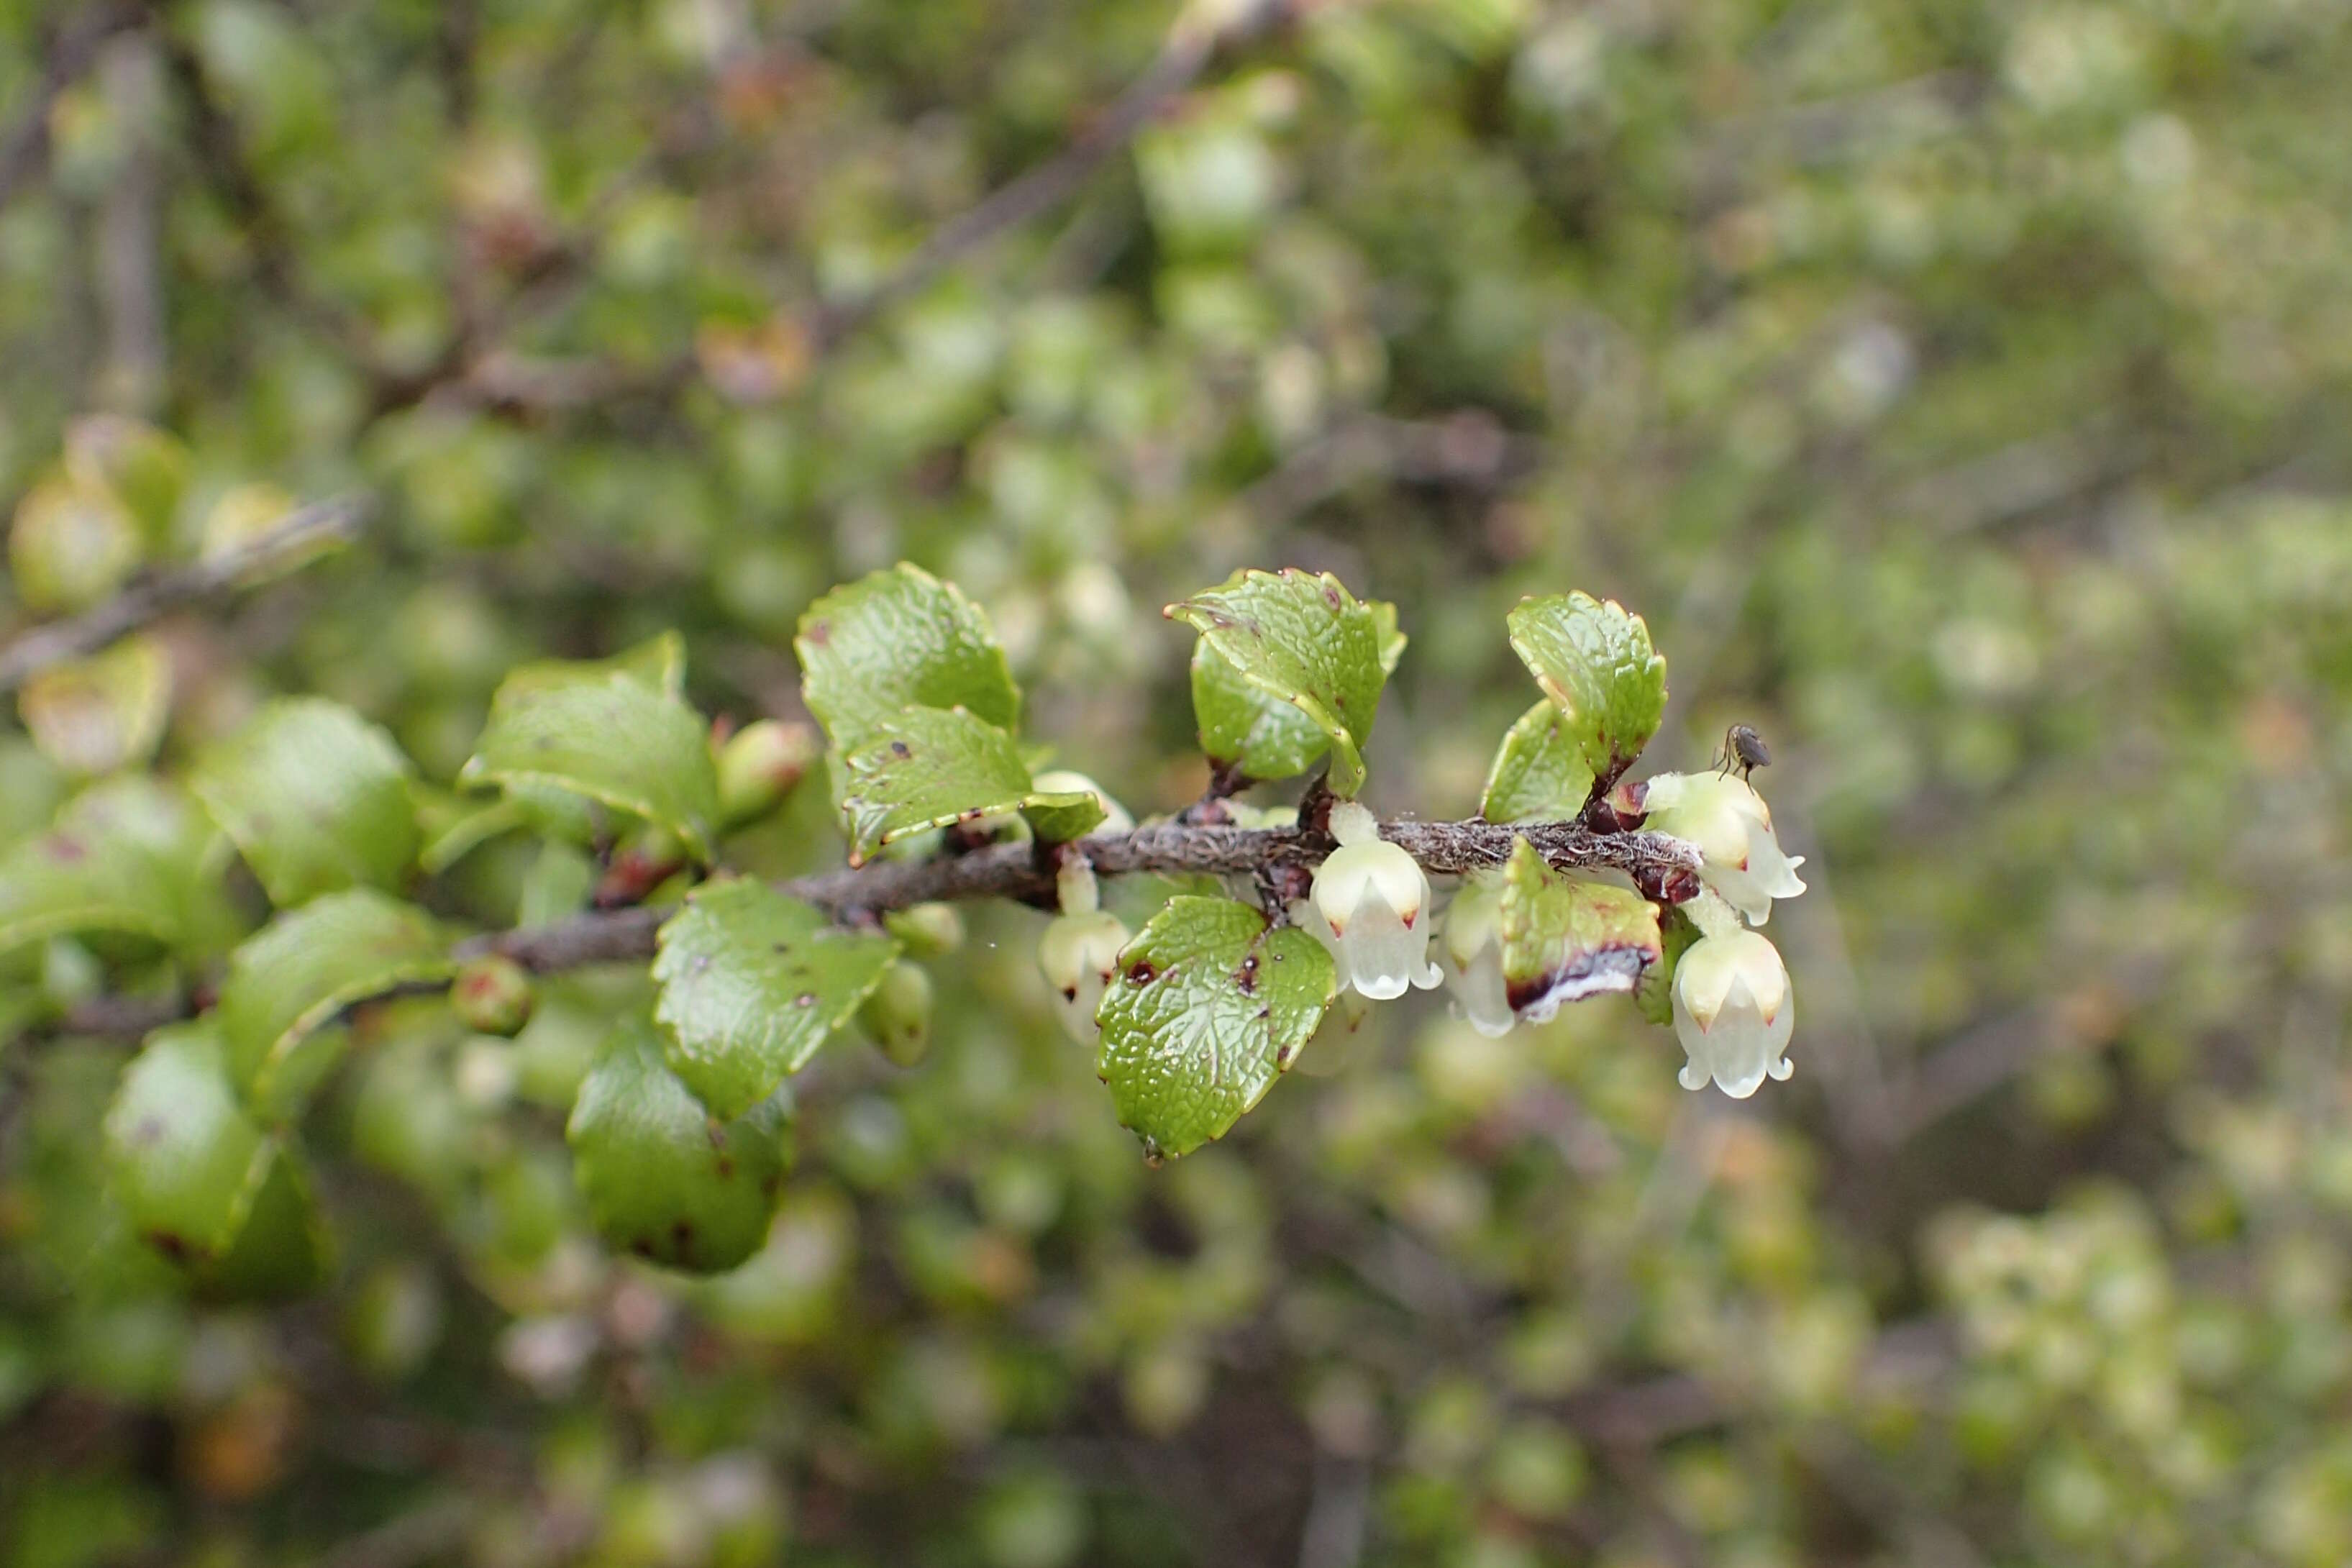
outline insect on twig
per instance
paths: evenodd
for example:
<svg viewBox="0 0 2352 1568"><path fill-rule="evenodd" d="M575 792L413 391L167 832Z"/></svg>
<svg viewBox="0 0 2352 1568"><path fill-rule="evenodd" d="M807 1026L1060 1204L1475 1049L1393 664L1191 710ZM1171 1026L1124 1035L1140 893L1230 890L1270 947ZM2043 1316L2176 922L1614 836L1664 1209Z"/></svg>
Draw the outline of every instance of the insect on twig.
<svg viewBox="0 0 2352 1568"><path fill-rule="evenodd" d="M1756 768L1770 765L1770 751L1756 729L1743 723L1736 723L1727 728L1719 757L1720 764L1718 771L1727 773L1737 766L1745 781Z"/></svg>

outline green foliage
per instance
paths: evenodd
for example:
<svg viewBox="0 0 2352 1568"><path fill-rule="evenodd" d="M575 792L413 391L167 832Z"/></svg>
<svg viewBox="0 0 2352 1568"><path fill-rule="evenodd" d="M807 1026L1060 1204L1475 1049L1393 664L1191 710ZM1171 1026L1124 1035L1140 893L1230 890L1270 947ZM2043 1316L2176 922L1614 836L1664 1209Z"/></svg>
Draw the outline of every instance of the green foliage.
<svg viewBox="0 0 2352 1568"><path fill-rule="evenodd" d="M801 662L803 698L839 749L856 749L874 728L897 723L907 709L962 710L1001 731L1011 732L1019 725L1020 696L987 618L957 589L915 566L901 563L835 590L809 606L793 644Z"/></svg>
<svg viewBox="0 0 2352 1568"><path fill-rule="evenodd" d="M1151 1157L1181 1156L1224 1134L1292 1065L1338 992L1331 956L1310 935L1294 928L1273 928L1260 911L1234 900L1186 895L1172 899L1119 952L1120 974L1105 993L1096 1014L1101 1028L1099 1071L1112 1096L1121 1123L1139 1134Z"/></svg>
<svg viewBox="0 0 2352 1568"><path fill-rule="evenodd" d="M458 776L464 784L496 784L512 792L552 789L646 820L677 835L698 861L709 861L719 813L716 773L699 718L683 703L625 671L572 679L530 679L502 686L475 750Z"/></svg>
<svg viewBox="0 0 2352 1568"><path fill-rule="evenodd" d="M1568 721L1548 699L1533 706L1514 723L1497 748L1482 791L1480 816L1492 822L1552 821L1574 818L1591 796L1595 775Z"/></svg>
<svg viewBox="0 0 2352 1568"><path fill-rule="evenodd" d="M97 655L45 669L26 682L19 697L19 711L34 744L60 769L78 775L101 775L149 760L162 740L173 697L170 659L153 637L134 636Z"/></svg>
<svg viewBox="0 0 2352 1568"><path fill-rule="evenodd" d="M874 720L857 731L857 742L841 754L840 807L850 836L852 864L860 863L881 846L929 828L1012 812L1031 801L1031 772L1010 734L965 710L908 707L893 718ZM1064 798L1038 801L1044 806L1064 807Z"/></svg>
<svg viewBox="0 0 2352 1568"><path fill-rule="evenodd" d="M198 955L215 950L229 921L217 881L217 836L193 802L173 786L135 775L92 785L64 806L49 832L22 840L0 858L0 951L64 934L108 931L132 933Z"/></svg>
<svg viewBox="0 0 2352 1568"><path fill-rule="evenodd" d="M1505 868L1499 922L1504 982L1513 1011L1534 1022L1547 1021L1560 1004L1606 993L1633 991L1647 968L1660 961L1662 948L1658 908L1631 889L1552 871L1527 838L1519 838Z"/></svg>
<svg viewBox="0 0 2352 1568"><path fill-rule="evenodd" d="M1643 751L1659 726L1665 702L1665 660L1654 651L1645 622L1612 601L1599 602L1581 593L1525 600L1509 614L1510 643L1561 717L1563 734L1603 788L1615 780Z"/></svg>
<svg viewBox="0 0 2352 1568"><path fill-rule="evenodd" d="M1360 602L1330 574L1241 572L1223 585L1166 608L1167 616L1194 627L1202 637L1192 666L1193 695L1202 748L1216 765L1233 767L1251 778L1278 779L1302 772L1328 749L1331 757L1330 787L1343 797L1354 795L1364 781L1361 747L1370 735L1387 675L1402 646L1391 606L1383 617L1377 606ZM1300 717L1312 727L1316 740L1297 728Z"/></svg>
<svg viewBox="0 0 2352 1568"><path fill-rule="evenodd" d="M421 838L410 796L410 765L388 734L342 705L317 699L284 699L268 705L242 728L207 748L190 775L189 786L236 846L276 906L289 910L321 894L356 886L396 890L417 857Z"/></svg>
<svg viewBox="0 0 2352 1568"><path fill-rule="evenodd" d="M671 1268L705 1273L732 1268L751 1255L764 1238L787 1162L788 1113L779 1099L765 1100L740 1117L715 1118L665 1062L663 1044L647 1029L625 1026L608 1044L581 1088L566 1130L580 1186L599 1231L614 1247Z"/></svg>
<svg viewBox="0 0 2352 1568"><path fill-rule="evenodd" d="M425 912L372 889L353 889L325 895L279 917L232 952L217 1005L220 1034L230 1074L266 1115L289 1115L338 1055L336 1037L318 1033L352 1002L405 984L443 980L453 972L446 936Z"/></svg>
<svg viewBox="0 0 2352 1568"><path fill-rule="evenodd" d="M195 1023L156 1033L126 1071L104 1127L116 1195L136 1236L206 1293L241 1300L289 1296L314 1288L324 1267L323 1247L306 1184L282 1140L264 1133L236 1098L215 1028L208 1023Z"/></svg>
<svg viewBox="0 0 2352 1568"><path fill-rule="evenodd" d="M771 1097L783 1079L805 1068L830 1036L851 1019L887 971L899 948L890 937L836 929L820 910L748 879L708 885L689 896L680 912L662 926L653 977L660 990L654 1016L663 1029L667 1065L719 1119L732 1121Z"/></svg>

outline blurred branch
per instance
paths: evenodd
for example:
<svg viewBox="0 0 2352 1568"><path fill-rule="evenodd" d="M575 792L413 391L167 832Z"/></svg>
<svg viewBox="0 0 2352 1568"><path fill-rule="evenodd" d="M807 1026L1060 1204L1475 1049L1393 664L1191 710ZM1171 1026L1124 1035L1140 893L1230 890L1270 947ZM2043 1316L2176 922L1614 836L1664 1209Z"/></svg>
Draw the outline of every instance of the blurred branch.
<svg viewBox="0 0 2352 1568"><path fill-rule="evenodd" d="M145 21L147 11L144 5L123 0L115 4L86 5L50 45L43 70L21 115L0 139L0 209L45 165L49 145L49 121L57 99L94 64L108 39Z"/></svg>
<svg viewBox="0 0 2352 1568"><path fill-rule="evenodd" d="M1218 5L1188 5L1149 67L1061 150L939 226L895 268L861 296L816 309L804 324L811 358L822 361L894 304L919 291L992 240L1066 202L1192 83L1221 47L1266 31L1299 13L1311 0L1232 0ZM472 405L523 410L582 406L620 396L660 395L686 384L698 371L690 353L650 369L615 366L595 357L524 362L502 342L513 327L558 301L576 287L593 247L584 237L560 247L476 341L460 340L441 360L414 375L380 377L373 414L378 416L429 400L455 399Z"/></svg>
<svg viewBox="0 0 2352 1568"><path fill-rule="evenodd" d="M1188 4L1151 63L1108 108L1060 151L940 226L881 283L856 299L818 311L812 334L818 353L828 352L888 306L926 287L962 258L998 236L1046 212L1075 195L1104 163L1119 152L1196 79L1221 44L1255 35L1290 17L1302 0L1248 0L1219 8Z"/></svg>
<svg viewBox="0 0 2352 1568"><path fill-rule="evenodd" d="M322 501L295 511L269 531L217 556L149 578L74 617L33 627L0 647L0 692L13 690L47 668L95 652L173 610L234 590L257 571L307 552L355 539L370 519L374 503L365 496L348 496Z"/></svg>
<svg viewBox="0 0 2352 1568"><path fill-rule="evenodd" d="M1041 902L1052 899L1056 884L1055 857L1032 842L1013 842L919 861L883 861L777 883L777 890L844 921L861 920L919 903L990 898ZM1575 822L1500 825L1478 821L1428 823L1407 820L1381 824L1381 837L1403 847L1432 874L1458 874L1501 865L1523 837L1557 869L1612 868L1643 879L1698 868L1697 851L1682 840L1653 832L1602 833ZM1318 829L1296 826L1261 829L1160 823L1120 834L1096 835L1062 847L1060 855L1082 857L1100 874L1251 874L1264 868L1312 865L1329 854L1335 842ZM555 924L476 936L457 944L454 956L461 962L495 954L540 973L653 957L657 929L677 911L671 907L631 907L584 913ZM169 998L148 1004L103 997L68 1011L54 1033L71 1036L134 1037L189 1013L191 1003ZM401 994L438 990L439 986L403 986Z"/></svg>
<svg viewBox="0 0 2352 1568"><path fill-rule="evenodd" d="M1743 1414L1740 1394L1688 1374L1672 1374L1640 1383L1604 1387L1569 1396L1559 1410L1569 1424L1593 1442L1643 1449L1712 1426ZM1885 1330L1862 1357L1849 1382L1854 1393L1912 1389L1943 1377L1955 1358L1951 1329L1939 1320L1925 1319Z"/></svg>
<svg viewBox="0 0 2352 1568"><path fill-rule="evenodd" d="M1487 410L1465 409L1433 419L1410 420L1368 413L1352 416L1301 447L1241 494L1234 504L1251 520L1267 527L1291 519L1365 478L1382 477L1419 483L1500 486L1539 467L1545 451L1542 440L1509 431Z"/></svg>

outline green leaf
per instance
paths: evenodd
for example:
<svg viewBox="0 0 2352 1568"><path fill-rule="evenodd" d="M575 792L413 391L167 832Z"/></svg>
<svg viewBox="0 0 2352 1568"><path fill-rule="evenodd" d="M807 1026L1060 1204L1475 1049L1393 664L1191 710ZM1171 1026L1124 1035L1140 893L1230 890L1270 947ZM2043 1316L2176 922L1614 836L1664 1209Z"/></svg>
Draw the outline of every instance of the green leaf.
<svg viewBox="0 0 2352 1568"><path fill-rule="evenodd" d="M235 951L220 991L217 1016L231 1072L254 1101L271 1114L285 1114L316 1082L341 1042L331 1037L314 1051L299 1048L352 1003L404 984L446 979L453 971L446 935L425 911L372 889L353 889L322 897L278 918Z"/></svg>
<svg viewBox="0 0 2352 1568"><path fill-rule="evenodd" d="M1646 745L1661 722L1666 694L1664 659L1654 651L1646 624L1613 601L1597 601L1581 592L1524 600L1507 615L1510 644L1567 723L1567 738L1576 746L1601 789L1612 784Z"/></svg>
<svg viewBox="0 0 2352 1568"><path fill-rule="evenodd" d="M19 710L26 730L41 752L67 773L99 775L149 759L160 742L169 715L173 685L170 658L156 637L131 637L100 654L45 668L26 680L19 695Z"/></svg>
<svg viewBox="0 0 2352 1568"><path fill-rule="evenodd" d="M1252 778L1284 777L1302 771L1325 746L1331 755L1330 788L1351 797L1365 776L1360 751L1372 728L1389 665L1403 645L1392 620L1355 599L1334 577L1287 570L1278 574L1245 570L1223 585L1166 608L1165 615L1196 627L1214 659L1194 659L1194 694L1203 749L1215 763L1236 767ZM1321 733L1324 745L1312 747L1287 720L1268 718L1258 696L1288 706ZM1217 668L1215 658L1231 666L1232 675Z"/></svg>
<svg viewBox="0 0 2352 1568"><path fill-rule="evenodd" d="M1531 707L1507 732L1492 762L1482 796L1481 815L1488 821L1501 823L1562 820L1576 817L1590 799L1595 776L1579 746L1570 738L1567 721L1547 699Z"/></svg>
<svg viewBox="0 0 2352 1568"><path fill-rule="evenodd" d="M412 784L411 795L422 838L416 863L428 874L437 876L457 863L477 847L506 833L527 826L528 815L522 805L510 797L488 800L467 797L419 782Z"/></svg>
<svg viewBox="0 0 2352 1568"><path fill-rule="evenodd" d="M1086 837L1108 819L1100 796L1090 791L1033 793L1026 797L1020 810L1036 839L1048 844L1066 843Z"/></svg>
<svg viewBox="0 0 2352 1568"><path fill-rule="evenodd" d="M803 670L804 700L837 749L859 749L872 727L891 723L906 708L961 709L1006 732L1017 729L1020 701L1005 658L983 613L953 586L910 564L900 563L836 589L811 605L802 619L793 645Z"/></svg>
<svg viewBox="0 0 2352 1568"><path fill-rule="evenodd" d="M864 732L856 745L840 754L840 806L851 841L850 864L861 864L877 847L914 832L1015 809L1031 798L1031 773L1010 734L963 709L907 708L892 719L877 721Z"/></svg>
<svg viewBox="0 0 2352 1568"><path fill-rule="evenodd" d="M716 1120L666 1063L659 1037L640 1022L623 1025L583 1084L567 1127L576 1178L599 1232L613 1246L669 1268L706 1273L731 1268L759 1249L765 1237L787 1164L788 1112L776 1098L731 1121Z"/></svg>
<svg viewBox="0 0 2352 1568"><path fill-rule="evenodd" d="M512 793L543 787L567 792L639 816L676 833L699 862L709 863L717 813L717 781L703 721L691 709L629 675L609 672L593 680L514 684L513 677L501 687L474 754L460 772L461 784L498 783Z"/></svg>
<svg viewBox="0 0 2352 1568"><path fill-rule="evenodd" d="M610 676L620 675L635 680L658 695L683 700L686 652L682 637L675 629L667 631L604 659L541 659L517 666L500 682L499 700L566 686L603 684Z"/></svg>
<svg viewBox="0 0 2352 1568"><path fill-rule="evenodd" d="M285 1297L312 1288L322 1276L326 1245L311 1196L290 1148L258 1126L234 1093L215 1023L202 1020L157 1031L126 1069L104 1123L105 1151L114 1194L134 1235L182 1270L202 1296L254 1300Z"/></svg>
<svg viewBox="0 0 2352 1568"><path fill-rule="evenodd" d="M421 839L411 794L412 773L407 760L386 732L341 704L312 697L272 701L236 731L206 748L190 778L190 786L235 843L276 906L289 909L327 892L354 886L395 889L416 859Z"/></svg>
<svg viewBox="0 0 2352 1568"><path fill-rule="evenodd" d="M1260 1100L1314 1032L1337 991L1337 968L1317 939L1297 928L1272 929L1258 910L1234 900L1186 895L1173 898L1119 953L1123 973L1107 990L1096 1013L1101 1030L1099 1073L1110 1089L1120 1121L1142 1138L1149 1156L1181 1156L1222 1135Z"/></svg>
<svg viewBox="0 0 2352 1568"><path fill-rule="evenodd" d="M117 1195L138 1234L165 1257L195 1265L222 1257L242 1226L277 1155L276 1144L245 1110L228 1078L216 1024L208 1019L158 1030L129 1065L104 1122L106 1148Z"/></svg>
<svg viewBox="0 0 2352 1568"><path fill-rule="evenodd" d="M1633 991L1645 969L1660 959L1661 939L1656 908L1630 889L1577 879L1551 870L1527 838L1517 838L1505 873L1499 927L1507 998L1517 1016L1532 1024L1548 1021L1562 1004L1605 993Z"/></svg>
<svg viewBox="0 0 2352 1568"><path fill-rule="evenodd" d="M1661 921L1661 958L1645 968L1635 993L1637 1005L1645 1020L1661 1026L1672 1024L1672 986L1675 971L1684 952L1700 937L1700 931L1678 904L1668 908Z"/></svg>
<svg viewBox="0 0 2352 1568"><path fill-rule="evenodd" d="M20 842L0 858L0 952L60 935L107 930L147 937L173 949L202 956L227 943L230 918L216 876L220 836L193 801L175 788L134 775L93 785L67 805L49 832Z"/></svg>
<svg viewBox="0 0 2352 1568"><path fill-rule="evenodd" d="M654 1017L665 1034L667 1064L714 1114L730 1120L768 1098L786 1077L802 1069L833 1033L855 1015L899 950L888 936L840 930L815 909L748 879L709 885L688 896L684 908L661 928L652 974L660 990Z"/></svg>

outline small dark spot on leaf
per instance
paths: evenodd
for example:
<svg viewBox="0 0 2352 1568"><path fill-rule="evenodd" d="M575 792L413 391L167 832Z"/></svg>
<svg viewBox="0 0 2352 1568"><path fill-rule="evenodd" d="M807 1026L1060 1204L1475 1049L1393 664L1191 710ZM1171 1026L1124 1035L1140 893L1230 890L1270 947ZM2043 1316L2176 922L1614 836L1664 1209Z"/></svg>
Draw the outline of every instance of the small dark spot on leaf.
<svg viewBox="0 0 2352 1568"><path fill-rule="evenodd" d="M1236 981L1241 991L1247 995L1255 993L1260 961L1255 952L1246 956L1236 974Z"/></svg>
<svg viewBox="0 0 2352 1568"><path fill-rule="evenodd" d="M143 1145L153 1143L163 1136L166 1130L165 1122L159 1117L148 1116L141 1119L132 1131L133 1142Z"/></svg>
<svg viewBox="0 0 2352 1568"><path fill-rule="evenodd" d="M803 635L811 645L822 647L829 643L829 621L820 620L812 624Z"/></svg>
<svg viewBox="0 0 2352 1568"><path fill-rule="evenodd" d="M174 1262L182 1262L187 1260L191 1250L185 1239L174 1233L167 1231L151 1231L145 1235L148 1243Z"/></svg>
<svg viewBox="0 0 2352 1568"><path fill-rule="evenodd" d="M1131 984L1139 986L1150 984L1157 977L1157 971L1148 960L1139 959L1126 972L1126 979Z"/></svg>
<svg viewBox="0 0 2352 1568"><path fill-rule="evenodd" d="M716 1173L722 1179L730 1179L735 1172L735 1163L730 1155L721 1153L716 1163Z"/></svg>
<svg viewBox="0 0 2352 1568"><path fill-rule="evenodd" d="M86 850L79 840L60 835L49 841L48 848L51 858L63 863L75 863L85 858Z"/></svg>
<svg viewBox="0 0 2352 1568"><path fill-rule="evenodd" d="M794 997L794 1005L805 1008L813 1005L816 999L814 992L803 992Z"/></svg>
<svg viewBox="0 0 2352 1568"><path fill-rule="evenodd" d="M772 1172L761 1178L760 1188L761 1194L765 1197L772 1199L780 1190L782 1179L779 1173Z"/></svg>
<svg viewBox="0 0 2352 1568"><path fill-rule="evenodd" d="M681 1218L672 1223L671 1236L681 1255L690 1247L694 1235L694 1228L690 1221Z"/></svg>
<svg viewBox="0 0 2352 1568"><path fill-rule="evenodd" d="M648 1259L656 1258L655 1245L650 1238L637 1237L631 1245L631 1250L635 1255Z"/></svg>
<svg viewBox="0 0 2352 1568"><path fill-rule="evenodd" d="M1327 583L1322 589L1323 597L1332 610L1337 611L1341 607L1341 601L1336 586Z"/></svg>
<svg viewBox="0 0 2352 1568"><path fill-rule="evenodd" d="M1062 988L1062 994L1066 1001L1075 1002L1077 994L1077 988L1075 984Z"/></svg>
<svg viewBox="0 0 2352 1568"><path fill-rule="evenodd" d="M902 741L894 740L890 743L890 750L893 755L903 759L911 755L911 751L908 744Z"/></svg>

